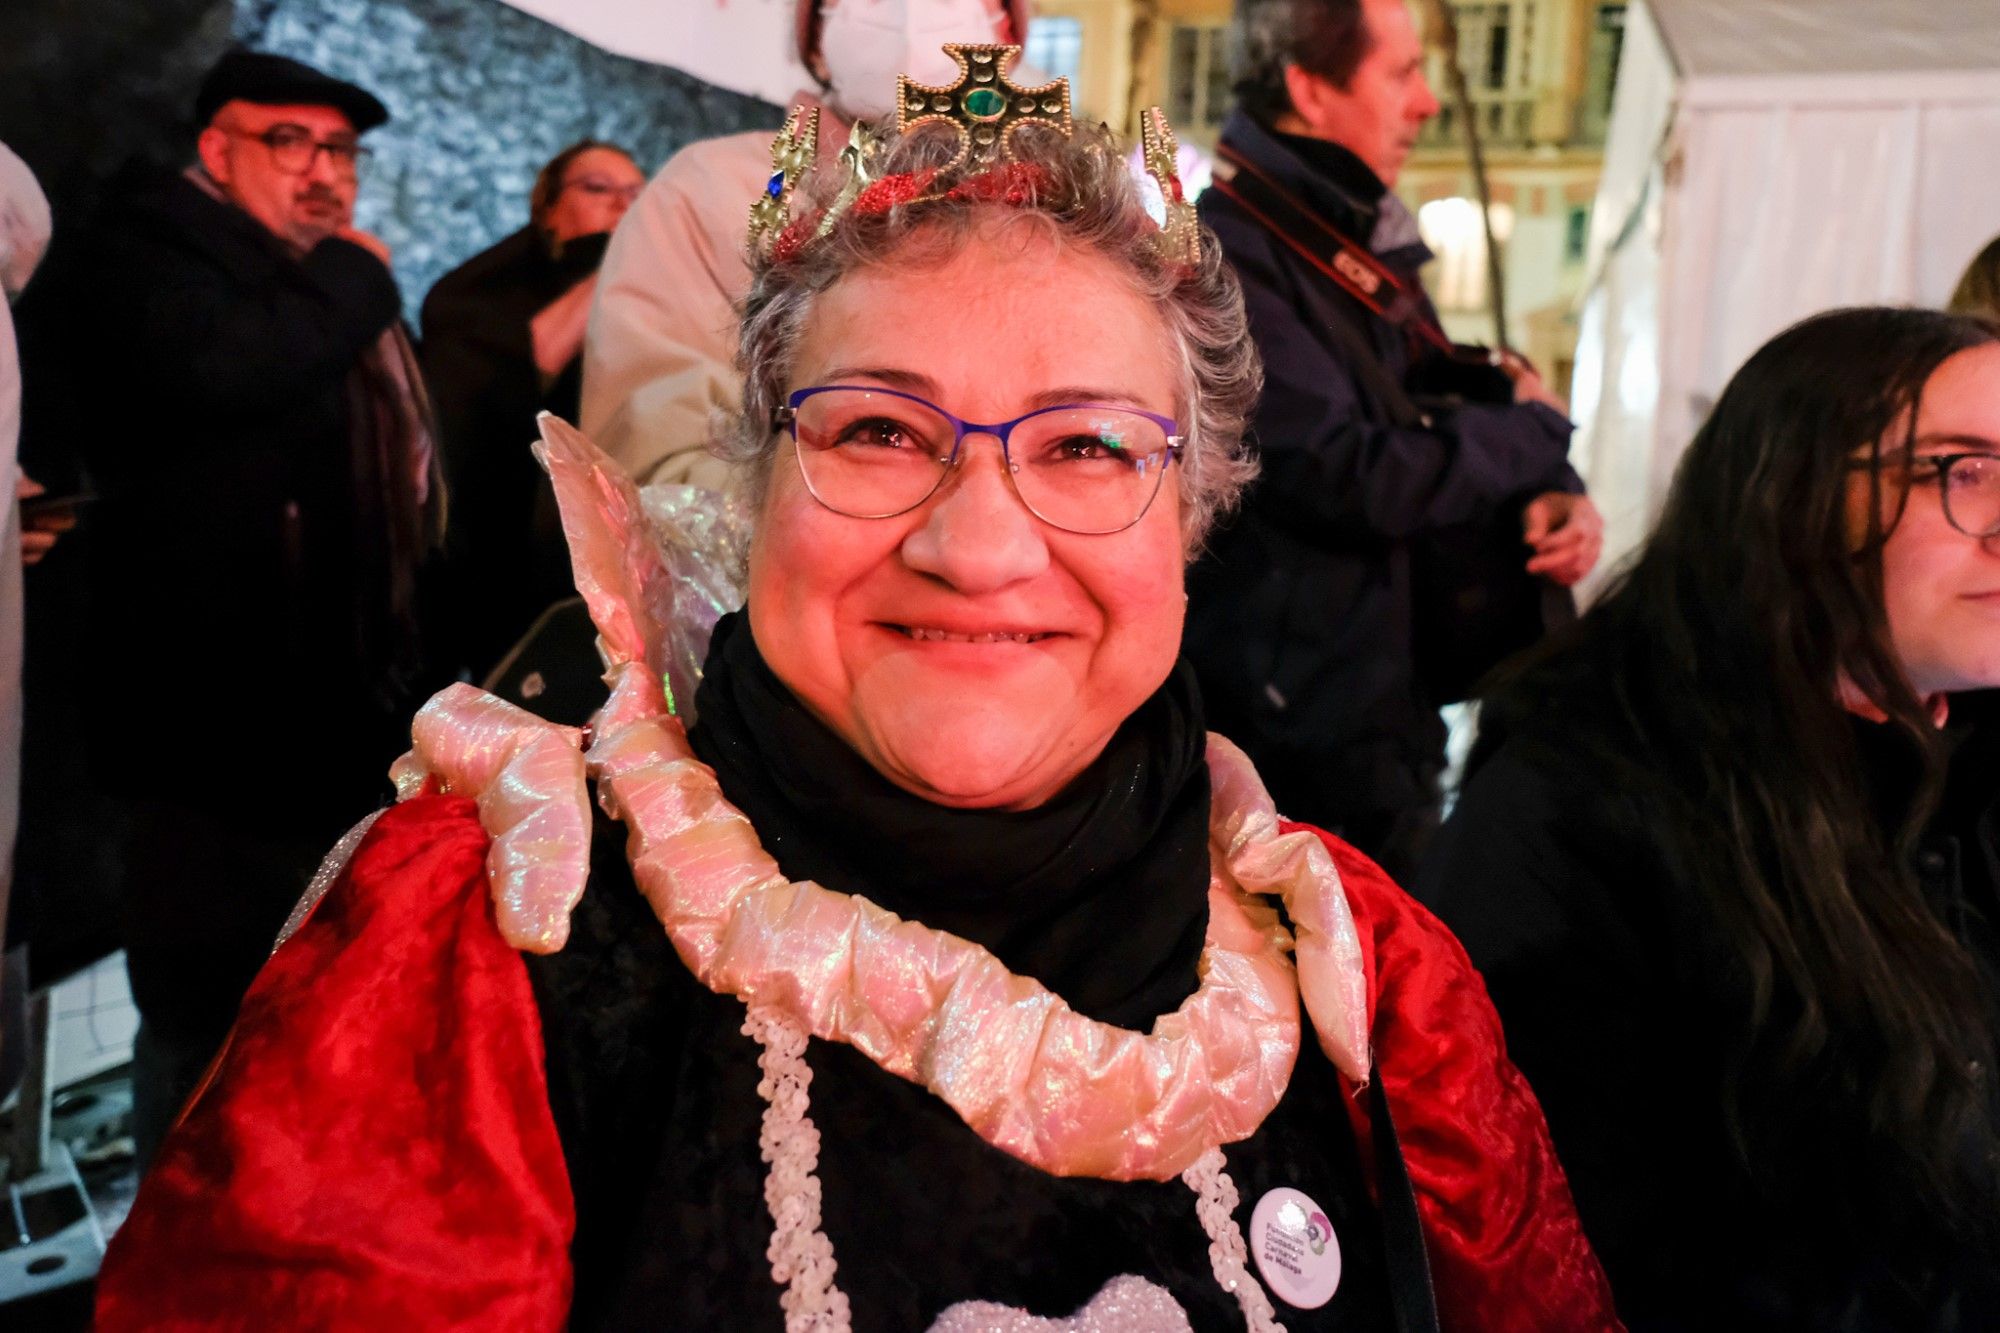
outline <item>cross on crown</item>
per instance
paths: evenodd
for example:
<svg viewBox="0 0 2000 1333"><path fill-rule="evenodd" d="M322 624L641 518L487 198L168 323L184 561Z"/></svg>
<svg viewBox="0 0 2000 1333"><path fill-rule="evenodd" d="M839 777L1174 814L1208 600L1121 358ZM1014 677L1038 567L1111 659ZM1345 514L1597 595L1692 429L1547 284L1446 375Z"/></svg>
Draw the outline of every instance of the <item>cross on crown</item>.
<svg viewBox="0 0 2000 1333"><path fill-rule="evenodd" d="M960 78L954 86L934 86L916 83L907 74L898 77L897 128L900 134L917 125L933 122L952 125L959 135L960 149L944 171L969 160L974 166L990 164L997 158L1013 159L1011 137L1023 124L1044 124L1068 137L1073 131L1069 85L1065 77L1034 88L1017 87L1007 74L1023 49L1017 45L951 43L942 48L959 66Z"/></svg>

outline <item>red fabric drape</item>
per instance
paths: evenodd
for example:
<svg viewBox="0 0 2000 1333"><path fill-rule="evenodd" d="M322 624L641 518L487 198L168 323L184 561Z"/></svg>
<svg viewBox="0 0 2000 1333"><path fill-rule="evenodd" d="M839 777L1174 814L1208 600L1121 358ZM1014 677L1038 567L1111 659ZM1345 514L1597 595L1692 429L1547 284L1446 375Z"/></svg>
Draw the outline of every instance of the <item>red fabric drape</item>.
<svg viewBox="0 0 2000 1333"><path fill-rule="evenodd" d="M426 796L384 813L310 920L261 970L208 1085L170 1137L106 1257L99 1283L98 1330L481 1330L486 1333L560 1329L568 1313L574 1208L547 1097L539 1019L523 963L492 923L484 866L487 842L471 800Z"/></svg>
<svg viewBox="0 0 2000 1333"><path fill-rule="evenodd" d="M1442 1327L1449 1333L1593 1333L1621 1329L1607 1279L1583 1232L1539 1105L1524 1078L1506 1057L1500 1021L1469 958L1449 929L1401 890L1367 857L1331 835L1301 824L1283 824L1284 832L1307 830L1322 838L1337 863L1359 933L1368 977L1375 1067L1393 1115L1424 1228ZM1357 1131L1366 1144L1370 1131L1365 1098L1348 1100Z"/></svg>

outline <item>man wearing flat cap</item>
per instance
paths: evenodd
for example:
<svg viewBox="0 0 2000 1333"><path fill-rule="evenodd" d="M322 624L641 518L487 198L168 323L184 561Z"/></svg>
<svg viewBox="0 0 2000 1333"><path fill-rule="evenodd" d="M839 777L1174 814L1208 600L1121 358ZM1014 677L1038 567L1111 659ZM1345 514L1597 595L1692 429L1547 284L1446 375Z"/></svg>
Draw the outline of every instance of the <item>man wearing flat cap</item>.
<svg viewBox="0 0 2000 1333"><path fill-rule="evenodd" d="M237 50L225 56L203 81L196 103L196 162L179 173L128 174L61 277L62 338L71 374L88 380L57 427L71 436L101 500L89 511L94 767L130 812L123 862L129 968L142 1023L135 1059L141 1153L149 1150L226 1034L238 1002L331 838L378 803L424 676L417 621L418 569L436 543L441 503L426 406L383 244L352 226L365 151L360 137L389 118L369 92L281 56ZM281 777L252 767L250 754L282 754Z"/></svg>

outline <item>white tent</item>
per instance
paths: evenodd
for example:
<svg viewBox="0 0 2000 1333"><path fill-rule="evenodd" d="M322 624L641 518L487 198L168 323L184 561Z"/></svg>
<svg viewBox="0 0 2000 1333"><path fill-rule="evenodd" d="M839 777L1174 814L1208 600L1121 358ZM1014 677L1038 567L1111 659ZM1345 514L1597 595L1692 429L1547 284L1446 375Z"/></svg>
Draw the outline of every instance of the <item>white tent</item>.
<svg viewBox="0 0 2000 1333"><path fill-rule="evenodd" d="M1596 214L1573 393L1580 428L1575 458L1607 518L1609 554L1621 554L1639 541L1662 501L1676 461L1731 373L1767 338L1808 313L1853 303L1942 305L1966 263L2000 230L2000 0L1632 0Z"/></svg>

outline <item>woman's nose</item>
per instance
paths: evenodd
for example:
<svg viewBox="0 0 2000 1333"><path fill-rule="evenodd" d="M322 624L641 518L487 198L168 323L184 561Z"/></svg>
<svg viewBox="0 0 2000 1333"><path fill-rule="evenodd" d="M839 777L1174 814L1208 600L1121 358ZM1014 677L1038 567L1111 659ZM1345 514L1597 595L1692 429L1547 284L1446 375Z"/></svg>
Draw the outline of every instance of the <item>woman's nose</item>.
<svg viewBox="0 0 2000 1333"><path fill-rule="evenodd" d="M1008 465L998 442L989 437L968 436L961 444L959 459L939 492L922 508L920 522L902 542L903 559L913 569L938 577L959 591L971 594L993 591L1044 572L1050 562L1043 524L1022 504L1006 472Z"/></svg>

